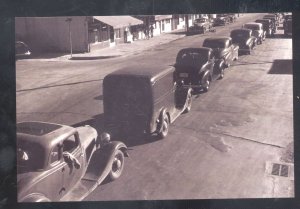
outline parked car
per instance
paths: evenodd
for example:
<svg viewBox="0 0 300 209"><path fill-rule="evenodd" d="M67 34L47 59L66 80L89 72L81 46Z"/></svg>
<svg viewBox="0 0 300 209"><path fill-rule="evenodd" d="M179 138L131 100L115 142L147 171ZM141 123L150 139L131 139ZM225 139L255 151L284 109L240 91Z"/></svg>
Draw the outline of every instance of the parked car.
<svg viewBox="0 0 300 209"><path fill-rule="evenodd" d="M214 25L216 26L220 26L228 24L230 22L228 16L224 14L217 14L217 15L214 21Z"/></svg>
<svg viewBox="0 0 300 209"><path fill-rule="evenodd" d="M263 44L261 43L265 40L266 36L266 32L263 29L263 25L261 23L253 22L249 22L251 23L247 23L243 25L243 29L244 28L252 30L252 35L256 37L257 39L257 43Z"/></svg>
<svg viewBox="0 0 300 209"><path fill-rule="evenodd" d="M17 170L18 202L25 202L62 201L79 201L85 197L108 176L112 180L119 178L122 172L124 165L124 156L128 156L127 152L127 148L124 143L116 141L110 141L109 134L103 133L100 139L97 138L97 131L93 128L89 126L78 127L76 128L59 124L40 122L22 122L17 124Z"/></svg>
<svg viewBox="0 0 300 209"><path fill-rule="evenodd" d="M217 63L212 49L205 47L200 47L198 48L185 48L180 50L177 55L176 59L174 76L174 80L178 83L182 83L183 86L187 87L191 87L195 91L203 90L205 92L209 91L210 83L217 79L222 79L224 76L224 70L225 66L221 63Z"/></svg>
<svg viewBox="0 0 300 209"><path fill-rule="evenodd" d="M204 33L208 31L212 28L212 23L208 20L210 19L204 18L198 18L194 20L193 26L189 27L188 34L188 35L199 34Z"/></svg>
<svg viewBox="0 0 300 209"><path fill-rule="evenodd" d="M30 57L31 53L30 49L29 49L28 45L23 42L19 41L16 41L15 44L15 56L17 59L22 58L26 58Z"/></svg>
<svg viewBox="0 0 300 209"><path fill-rule="evenodd" d="M233 23L236 19L237 19L236 14L232 13L228 13L227 15L229 19L229 22Z"/></svg>
<svg viewBox="0 0 300 209"><path fill-rule="evenodd" d="M291 36L292 34L292 19L288 19L285 21L284 28L284 35L287 36Z"/></svg>
<svg viewBox="0 0 300 209"><path fill-rule="evenodd" d="M272 29L274 35L277 31L277 25L279 25L276 20L276 17L273 15L266 15L262 18L265 19L270 19L272 24Z"/></svg>
<svg viewBox="0 0 300 209"><path fill-rule="evenodd" d="M239 51L241 52L245 52L249 55L256 45L257 41L256 37L252 36L252 30L244 28L240 29L235 29L231 31L230 37L232 38L232 42L233 44L237 44L239 47Z"/></svg>
<svg viewBox="0 0 300 209"><path fill-rule="evenodd" d="M238 58L238 54L239 46L235 44L232 43L232 39L229 37L217 37L213 38L206 38L203 43L203 47L213 48L213 53L216 60L221 65L225 67L229 67L233 60L237 60Z"/></svg>
<svg viewBox="0 0 300 209"><path fill-rule="evenodd" d="M145 135L151 136L155 135L161 138L167 137L169 126L181 113L190 111L192 99L192 89L188 88L184 88L173 80L174 67L170 67L166 69L150 68L142 68L139 66L133 66L121 69L105 76L103 83L103 98L104 112L105 128L115 136L122 136Z"/></svg>
<svg viewBox="0 0 300 209"><path fill-rule="evenodd" d="M266 33L266 37L269 37L274 36L274 31L272 29L272 23L270 19L259 19L255 20L255 22L260 23L263 25L263 29Z"/></svg>
<svg viewBox="0 0 300 209"><path fill-rule="evenodd" d="M274 19L276 27L277 26L279 26L279 19L276 14L268 14L264 16L263 19L268 19L266 18L273 19Z"/></svg>

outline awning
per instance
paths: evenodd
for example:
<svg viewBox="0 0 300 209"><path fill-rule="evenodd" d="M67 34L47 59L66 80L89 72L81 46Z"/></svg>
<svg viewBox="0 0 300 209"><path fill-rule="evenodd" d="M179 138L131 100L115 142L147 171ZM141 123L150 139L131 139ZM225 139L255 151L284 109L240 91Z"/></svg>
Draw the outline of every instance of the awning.
<svg viewBox="0 0 300 209"><path fill-rule="evenodd" d="M155 20L158 21L166 19L171 19L172 17L172 15L155 15Z"/></svg>
<svg viewBox="0 0 300 209"><path fill-rule="evenodd" d="M130 16L94 16L92 17L100 21L113 27L114 28L118 28L135 25L143 24L143 21L140 20Z"/></svg>

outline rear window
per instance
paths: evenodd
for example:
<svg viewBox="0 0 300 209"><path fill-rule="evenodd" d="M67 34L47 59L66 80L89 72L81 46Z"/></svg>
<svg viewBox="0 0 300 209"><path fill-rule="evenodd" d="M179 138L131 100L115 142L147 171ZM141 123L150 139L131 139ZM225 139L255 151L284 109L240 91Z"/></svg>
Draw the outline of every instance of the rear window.
<svg viewBox="0 0 300 209"><path fill-rule="evenodd" d="M24 122L22 123L18 123L17 126L17 132L20 133L28 134L37 136L41 136L49 133L57 129L61 128L61 126L56 124L50 124L35 122Z"/></svg>
<svg viewBox="0 0 300 209"><path fill-rule="evenodd" d="M255 30L259 30L260 29L259 25L249 24L245 24L244 27L248 29Z"/></svg>
<svg viewBox="0 0 300 209"><path fill-rule="evenodd" d="M187 51L180 51L177 56L176 61L176 65L179 66L186 66L199 67L206 63L208 60L208 54L205 50L205 52L189 50L185 50Z"/></svg>
<svg viewBox="0 0 300 209"><path fill-rule="evenodd" d="M250 33L248 31L244 31L241 30L237 31L232 31L231 33L231 37L234 39L241 39L250 37Z"/></svg>
<svg viewBox="0 0 300 209"><path fill-rule="evenodd" d="M214 48L226 48L226 42L218 40L206 40L205 42L204 40L203 47Z"/></svg>

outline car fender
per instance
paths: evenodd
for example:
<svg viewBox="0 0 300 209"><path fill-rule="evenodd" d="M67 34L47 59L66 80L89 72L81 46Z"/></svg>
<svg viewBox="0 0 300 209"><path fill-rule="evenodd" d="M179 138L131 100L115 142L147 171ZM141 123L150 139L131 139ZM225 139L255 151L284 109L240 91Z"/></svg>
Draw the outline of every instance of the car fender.
<svg viewBox="0 0 300 209"><path fill-rule="evenodd" d="M22 202L50 202L50 199L49 199L44 195L40 193L34 193L30 194L19 200L17 201Z"/></svg>
<svg viewBox="0 0 300 209"><path fill-rule="evenodd" d="M164 108L160 111L160 114L157 121L158 122L157 127L157 131L159 134L162 130L162 123L164 115L167 114L167 110L168 109Z"/></svg>
<svg viewBox="0 0 300 209"><path fill-rule="evenodd" d="M114 158L114 154L116 150L121 150L124 154L125 157L128 157L127 147L123 142L117 141L111 141L106 144L98 150L94 152L94 153L89 164L86 172L83 178L84 179L88 180L97 181L98 186L105 179L110 172L111 170L111 166L113 162Z"/></svg>
<svg viewBox="0 0 300 209"><path fill-rule="evenodd" d="M211 71L207 70L201 73L201 83L203 84L204 83L206 78L209 77L210 77L210 72Z"/></svg>
<svg viewBox="0 0 300 209"><path fill-rule="evenodd" d="M226 67L226 64L224 59L219 59L221 60L217 60L215 64L215 66L216 66L218 70L222 70L221 69Z"/></svg>

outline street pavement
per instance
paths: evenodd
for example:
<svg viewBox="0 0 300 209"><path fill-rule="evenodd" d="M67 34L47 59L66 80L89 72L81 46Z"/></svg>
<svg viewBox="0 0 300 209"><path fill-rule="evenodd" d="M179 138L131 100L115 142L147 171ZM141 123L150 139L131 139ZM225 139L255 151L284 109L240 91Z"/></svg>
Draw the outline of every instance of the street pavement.
<svg viewBox="0 0 300 209"><path fill-rule="evenodd" d="M225 73L225 78L212 83L209 93L194 95L191 112L180 116L170 127L170 134L166 139L155 141L144 139L122 139L129 147L130 158L126 158L124 173L118 180L102 184L84 200L90 201L109 200L147 200L170 199L212 199L235 198L277 198L294 196L293 162L293 142L292 43L291 39L282 37L283 30L279 30L275 38L267 39L262 45L258 45L251 55L241 56ZM103 126L102 81L105 75L125 66L136 66L145 67L149 65L164 68L174 63L177 52L184 47L201 46L205 37L229 35L231 29L240 28L242 24L259 18L263 14L248 14L238 19L236 23L217 28L215 33L177 38L170 43L156 44L146 50L125 53L121 56L109 59L89 60L17 60L16 68L17 121L38 120L73 125L92 125L100 134ZM269 165L276 161L290 166L290 177L271 176ZM148 43L156 41L154 37L152 40L143 40L139 43ZM137 41L129 45L133 47Z"/></svg>

